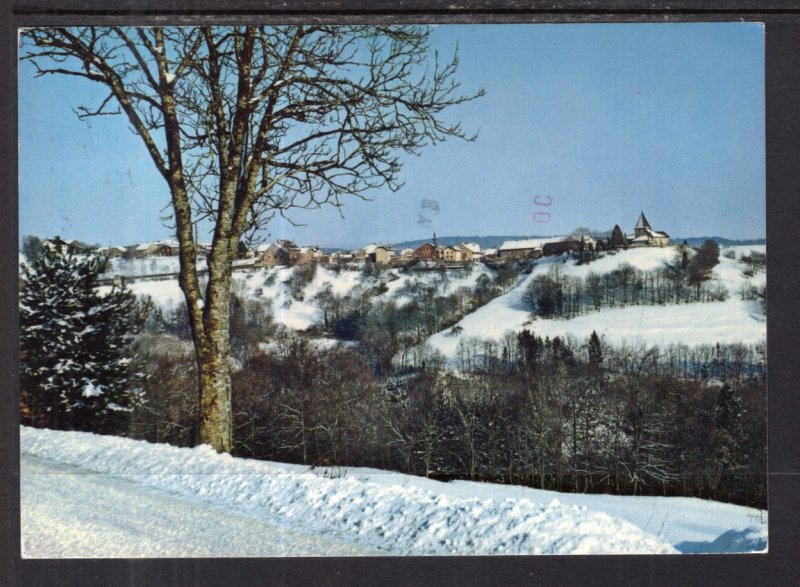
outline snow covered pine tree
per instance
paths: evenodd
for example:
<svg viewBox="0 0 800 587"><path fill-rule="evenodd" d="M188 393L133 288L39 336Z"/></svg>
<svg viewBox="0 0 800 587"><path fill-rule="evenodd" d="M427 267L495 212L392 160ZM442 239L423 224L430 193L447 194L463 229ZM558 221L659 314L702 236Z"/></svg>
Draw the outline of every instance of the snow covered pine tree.
<svg viewBox="0 0 800 587"><path fill-rule="evenodd" d="M47 252L31 263L23 266L23 282L20 293L20 377L22 422L33 426L116 434L125 429L132 409L143 399L135 377L129 374L129 348L132 337L140 327L141 321L134 296L123 288L114 286L109 293L101 294L98 290L98 278L103 269L104 259L96 257L76 257Z"/></svg>

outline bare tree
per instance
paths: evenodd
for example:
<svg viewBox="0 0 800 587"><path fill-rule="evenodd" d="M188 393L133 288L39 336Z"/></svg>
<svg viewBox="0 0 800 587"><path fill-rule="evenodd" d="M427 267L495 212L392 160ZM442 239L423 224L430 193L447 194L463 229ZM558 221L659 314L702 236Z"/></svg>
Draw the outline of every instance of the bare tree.
<svg viewBox="0 0 800 587"><path fill-rule="evenodd" d="M313 209L328 204L339 207L344 196L363 197L377 187L400 188L401 153L418 154L421 147L452 137L468 138L457 123L445 123L440 116L445 109L483 94L463 95L455 78L457 55L443 63L430 53L426 26L315 26L168 27L136 28L100 27L28 29L23 33L23 58L33 62L38 76L49 74L81 77L103 86L107 94L99 105L77 107L79 117L124 113L169 188L174 226L180 246L180 284L186 300L197 360L200 410L199 440L221 451L230 451L232 434L229 321L231 266L241 240L267 226L270 220L295 208ZM208 283L204 289L197 277L196 224L204 220L213 223L212 247L208 257Z"/></svg>

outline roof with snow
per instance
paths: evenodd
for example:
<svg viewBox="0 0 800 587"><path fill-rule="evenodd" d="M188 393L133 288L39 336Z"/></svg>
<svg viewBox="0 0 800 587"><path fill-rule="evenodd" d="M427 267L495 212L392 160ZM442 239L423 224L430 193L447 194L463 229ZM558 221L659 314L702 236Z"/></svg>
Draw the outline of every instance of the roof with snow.
<svg viewBox="0 0 800 587"><path fill-rule="evenodd" d="M568 239L568 236L555 236L557 237L552 237L536 239L528 239L509 241L505 241L499 248L500 251L529 249L541 249L545 244L564 241Z"/></svg>
<svg viewBox="0 0 800 587"><path fill-rule="evenodd" d="M136 246L134 250L143 251L147 250L153 247L157 247L161 246L166 245L177 248L179 245L178 241L174 239L164 239L142 243Z"/></svg>
<svg viewBox="0 0 800 587"><path fill-rule="evenodd" d="M476 243L460 243L459 246L463 247L469 250L474 253L480 253L480 245Z"/></svg>
<svg viewBox="0 0 800 587"><path fill-rule="evenodd" d="M626 235L626 239L636 242L646 242L653 238L669 238L668 234L662 231L656 231L649 227L644 228L645 233L637 237L635 233Z"/></svg>

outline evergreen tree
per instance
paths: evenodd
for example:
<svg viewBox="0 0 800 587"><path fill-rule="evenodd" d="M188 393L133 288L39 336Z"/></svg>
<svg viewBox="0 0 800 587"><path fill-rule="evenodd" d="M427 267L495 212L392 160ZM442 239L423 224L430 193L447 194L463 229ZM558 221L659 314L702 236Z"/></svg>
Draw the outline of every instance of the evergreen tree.
<svg viewBox="0 0 800 587"><path fill-rule="evenodd" d="M22 252L29 263L41 256L43 251L43 243L36 235L27 235L23 237L22 246Z"/></svg>
<svg viewBox="0 0 800 587"><path fill-rule="evenodd" d="M740 396L733 387L726 383L720 388L716 405L713 414L715 428L712 438L712 443L715 467L715 474L712 480L712 497L725 499L726 495L720 495L720 488L726 486L729 491L733 489L735 475L739 472L742 462L741 446L744 436L742 421L742 401Z"/></svg>
<svg viewBox="0 0 800 587"><path fill-rule="evenodd" d="M602 368L603 358L601 342L596 332L593 330L589 340L588 347L589 367L592 374L598 374Z"/></svg>
<svg viewBox="0 0 800 587"><path fill-rule="evenodd" d="M133 294L120 287L114 287L104 295L98 291L98 277L103 269L103 261L96 257L81 258L46 252L33 263L23 266L24 283L20 295L20 372L24 423L58 429L71 429L104 433L118 433L125 429L131 411L142 399L134 377L129 374L129 344L143 322Z"/></svg>
<svg viewBox="0 0 800 587"><path fill-rule="evenodd" d="M626 246L626 240L619 226L615 225L609 238L609 244L610 248L614 249Z"/></svg>

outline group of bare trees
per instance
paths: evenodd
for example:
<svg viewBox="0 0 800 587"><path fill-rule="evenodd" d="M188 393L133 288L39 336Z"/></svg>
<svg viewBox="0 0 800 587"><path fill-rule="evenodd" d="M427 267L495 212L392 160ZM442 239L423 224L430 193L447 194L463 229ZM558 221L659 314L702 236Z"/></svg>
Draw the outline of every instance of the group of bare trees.
<svg viewBox="0 0 800 587"><path fill-rule="evenodd" d="M675 262L654 270L640 270L624 262L612 271L602 274L591 272L584 278L565 274L557 264L547 273L536 276L527 287L524 299L534 314L545 317L558 317L569 318L589 312L611 307L624 307L630 305L656 305L698 302L724 301L728 295L727 287L712 278L711 270L718 262L718 247L714 241L707 241L697 252L690 256L686 247L678 251Z"/></svg>
<svg viewBox="0 0 800 587"><path fill-rule="evenodd" d="M318 328L325 333L341 340L358 342L367 355L373 368L384 376L390 374L398 361L401 368L411 364L417 347L432 335L451 326L470 313L500 294L510 275L518 277L518 268L508 268L502 273L495 270L478 276L473 286L464 285L450 290L447 286L449 280L461 278L475 269L471 267L455 271L440 271L431 279L411 278L394 294L405 301L400 305L395 298L377 298L387 290L387 284L400 277L395 275L372 277L375 286L357 288L347 294L336 294L331 287L322 287L315 299L323 316Z"/></svg>
<svg viewBox="0 0 800 587"><path fill-rule="evenodd" d="M255 352L234 375L234 455L332 467L372 466L442 479L457 478L519 484L564 491L697 496L763 507L766 500L766 358L764 345L716 345L704 347L616 347L602 343L595 334L587 340L545 339L525 330L498 342L499 355L496 361L477 361L473 371L453 373L438 354L420 348L407 369L389 374L375 368L369 349L345 344L326 349L294 335L281 334L266 352ZM191 360L146 361L153 375L147 391L152 400L138 411L132 434L154 440L192 445ZM170 378L169 387L155 382Z"/></svg>

